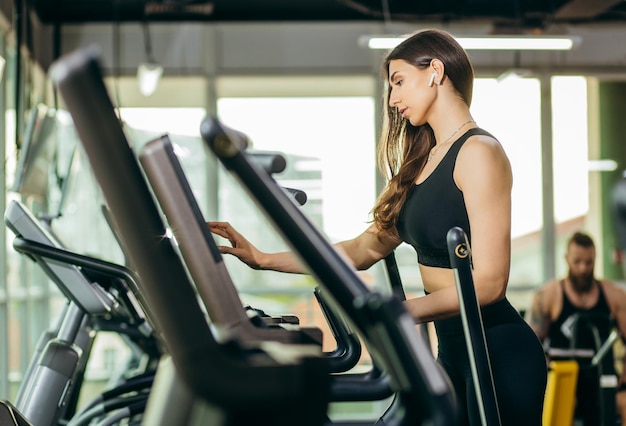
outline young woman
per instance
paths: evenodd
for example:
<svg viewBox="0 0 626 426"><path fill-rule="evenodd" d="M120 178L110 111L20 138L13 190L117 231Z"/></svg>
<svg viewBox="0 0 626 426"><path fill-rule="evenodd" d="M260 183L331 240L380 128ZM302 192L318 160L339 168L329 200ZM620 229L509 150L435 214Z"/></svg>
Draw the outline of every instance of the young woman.
<svg viewBox="0 0 626 426"><path fill-rule="evenodd" d="M510 265L510 228L512 175L509 161L501 145L491 134L477 127L469 111L473 87L473 68L467 54L451 35L441 30L425 30L413 34L389 53L383 64L383 72L387 82L385 127L379 145L379 165L389 179L373 210L373 223L359 237L336 244L360 271L384 258L404 240L415 248L426 295L405 301L405 306L418 323L434 321L439 343L438 358L451 379L466 418L464 424L479 425L480 421L459 312L459 303L446 245L446 234L451 227L461 226L469 236L473 259L473 276L484 322L502 423L506 425L540 426L547 372L543 350L537 336L505 298ZM295 273L306 272L292 253L263 253L225 222L209 222L212 232L229 240L231 246L220 247L223 253L234 255L253 268Z"/></svg>

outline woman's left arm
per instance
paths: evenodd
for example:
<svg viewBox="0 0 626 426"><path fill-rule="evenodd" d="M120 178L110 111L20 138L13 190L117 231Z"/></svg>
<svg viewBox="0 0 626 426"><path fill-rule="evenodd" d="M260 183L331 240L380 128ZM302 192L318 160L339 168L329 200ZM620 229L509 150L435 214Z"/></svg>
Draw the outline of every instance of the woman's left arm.
<svg viewBox="0 0 626 426"><path fill-rule="evenodd" d="M471 230L471 246L473 265L473 275L477 296L481 305L486 305L502 299L505 295L510 269L511 233L511 204L512 174L509 160L499 142L489 136L475 136L467 141L459 153L454 174L455 181L463 193Z"/></svg>

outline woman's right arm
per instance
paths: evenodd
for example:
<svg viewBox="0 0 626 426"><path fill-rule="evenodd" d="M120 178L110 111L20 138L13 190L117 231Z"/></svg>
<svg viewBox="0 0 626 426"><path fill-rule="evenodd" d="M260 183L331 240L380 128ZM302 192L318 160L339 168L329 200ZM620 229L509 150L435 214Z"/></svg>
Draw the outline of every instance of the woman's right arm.
<svg viewBox="0 0 626 426"><path fill-rule="evenodd" d="M288 273L307 273L306 269L297 256L290 252L266 253L259 250L237 231L227 222L207 222L211 232L228 240L232 246L218 246L221 253L233 255L254 269L271 270ZM336 243L335 247L344 254L356 269L361 270L367 269L392 251L400 242L399 238L388 236L379 238L375 231L375 225L372 225L356 238Z"/></svg>
<svg viewBox="0 0 626 426"><path fill-rule="evenodd" d="M347 256L357 270L366 270L374 264L385 257L402 242L398 236L392 236L387 234L381 235L377 233L376 225L372 224L362 233L355 238L337 243L335 246Z"/></svg>

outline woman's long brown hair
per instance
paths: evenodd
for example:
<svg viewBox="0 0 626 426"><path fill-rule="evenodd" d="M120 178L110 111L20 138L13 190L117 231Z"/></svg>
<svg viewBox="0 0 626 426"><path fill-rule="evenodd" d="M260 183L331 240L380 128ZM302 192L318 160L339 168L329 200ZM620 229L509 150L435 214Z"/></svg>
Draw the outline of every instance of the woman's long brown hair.
<svg viewBox="0 0 626 426"><path fill-rule="evenodd" d="M432 128L427 124L416 127L411 125L400 115L395 107L390 107L389 100L391 89L389 82L389 65L392 60L403 60L420 69L426 69L434 58L441 60L445 67L445 74L468 107L471 103L474 74L472 65L466 52L450 34L442 30L432 29L417 32L405 40L390 52L383 63L382 71L387 87L384 98L385 115L378 147L378 165L381 173L388 179L388 183L380 195L372 211L374 222L377 226L379 234L395 234L395 228L400 211L410 189L419 173L423 169L428 154L436 142Z"/></svg>

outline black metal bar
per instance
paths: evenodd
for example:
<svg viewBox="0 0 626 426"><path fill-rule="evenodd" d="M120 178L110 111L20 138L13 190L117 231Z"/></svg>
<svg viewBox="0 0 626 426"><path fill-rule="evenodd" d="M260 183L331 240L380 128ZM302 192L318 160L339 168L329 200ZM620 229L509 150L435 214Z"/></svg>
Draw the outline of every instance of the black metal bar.
<svg viewBox="0 0 626 426"><path fill-rule="evenodd" d="M398 297L402 301L406 300L406 296L401 279L401 278L394 251L387 255L384 259L392 293Z"/></svg>
<svg viewBox="0 0 626 426"><path fill-rule="evenodd" d="M476 293L472 274L471 251L467 236L461 227L454 227L447 233L447 244L452 267L455 273L455 278L463 326L477 399L481 419L483 426L490 426L501 425L499 411L486 340L482 321L480 308Z"/></svg>
<svg viewBox="0 0 626 426"><path fill-rule="evenodd" d="M361 356L362 352L361 342L356 334L349 326L341 314L335 311L323 297L321 289L318 286L314 291L314 295L327 322L336 342L336 347L333 351L324 353L328 358L330 371L334 373L345 372L353 368L358 362Z"/></svg>

